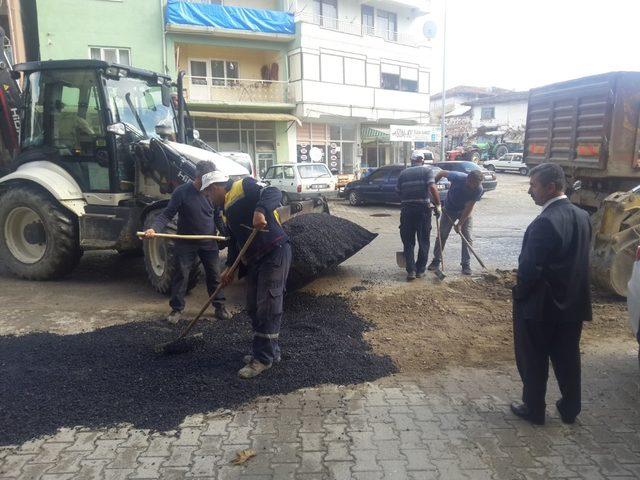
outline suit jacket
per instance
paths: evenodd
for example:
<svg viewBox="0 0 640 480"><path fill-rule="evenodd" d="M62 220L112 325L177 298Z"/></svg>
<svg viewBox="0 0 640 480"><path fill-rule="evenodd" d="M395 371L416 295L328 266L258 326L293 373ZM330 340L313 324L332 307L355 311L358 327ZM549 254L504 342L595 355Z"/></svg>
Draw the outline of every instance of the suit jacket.
<svg viewBox="0 0 640 480"><path fill-rule="evenodd" d="M570 203L569 199L561 199L551 204L530 224L525 233L517 273L517 285L513 288L514 313L517 317L542 321L578 322L592 320L589 269L589 261L591 237L591 226L588 213Z"/></svg>

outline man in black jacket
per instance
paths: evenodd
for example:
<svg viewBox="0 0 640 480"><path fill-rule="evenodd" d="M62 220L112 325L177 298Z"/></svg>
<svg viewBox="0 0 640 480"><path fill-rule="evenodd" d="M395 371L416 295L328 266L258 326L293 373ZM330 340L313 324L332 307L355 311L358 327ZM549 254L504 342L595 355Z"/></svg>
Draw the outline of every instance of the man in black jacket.
<svg viewBox="0 0 640 480"><path fill-rule="evenodd" d="M571 204L564 193L566 181L562 168L556 164L546 163L531 169L529 193L536 204L543 207L541 212L526 230L519 260L517 284L513 289L514 335L516 362L523 384L522 403L512 403L511 408L514 414L536 424L545 424L545 398L550 359L563 397L555 404L564 423L573 423L581 409L580 351L579 346L583 321L591 321L591 308L589 270L589 259L591 228L588 213Z"/></svg>
<svg viewBox="0 0 640 480"><path fill-rule="evenodd" d="M240 378L249 379L259 375L281 359L279 336L283 310L283 297L292 257L292 253L289 238L281 226L277 210L283 194L276 187L265 187L250 177L235 181L230 181L218 172L213 172L203 177L203 189L217 207L224 207L224 214L230 236L227 263L227 267L231 266L251 233L250 226L260 230L242 259L247 271L247 310L252 322L253 332L252 353L244 357L245 365L238 373ZM222 274L221 282L225 287L233 281L233 275L228 268Z"/></svg>
<svg viewBox="0 0 640 480"><path fill-rule="evenodd" d="M196 175L194 181L181 185L174 190L167 206L161 214L157 216L151 228L145 231L145 238L154 238L156 231L162 231L177 214L177 233L188 235L216 235L216 228L223 233L224 226L219 209L215 209L208 198L200 192L203 175L215 170L214 163L207 161L201 161L196 166ZM185 298L189 277L197 259L199 257L205 270L206 284L210 296L219 285L220 277L219 253L217 242L212 240L174 240L174 251L176 266L171 285L170 313L166 319L171 323L177 323L181 318L185 303ZM221 290L212 302L216 318L230 320L231 316L224 304L225 297Z"/></svg>

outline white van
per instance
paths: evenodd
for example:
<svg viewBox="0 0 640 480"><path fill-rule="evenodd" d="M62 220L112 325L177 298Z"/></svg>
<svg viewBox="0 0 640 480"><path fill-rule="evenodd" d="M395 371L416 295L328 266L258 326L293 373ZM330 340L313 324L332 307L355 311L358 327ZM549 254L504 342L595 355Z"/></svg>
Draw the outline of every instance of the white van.
<svg viewBox="0 0 640 480"><path fill-rule="evenodd" d="M262 180L269 185L279 188L282 192L282 203L285 205L291 201L295 201L320 196L332 196L336 194L336 179L324 163L288 163L286 164L277 164L270 167L265 173Z"/></svg>

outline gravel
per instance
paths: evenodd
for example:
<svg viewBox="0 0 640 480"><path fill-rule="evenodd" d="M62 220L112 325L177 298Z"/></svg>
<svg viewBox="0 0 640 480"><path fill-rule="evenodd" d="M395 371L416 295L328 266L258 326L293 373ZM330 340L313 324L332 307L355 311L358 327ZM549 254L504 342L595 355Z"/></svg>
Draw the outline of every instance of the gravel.
<svg viewBox="0 0 640 480"><path fill-rule="evenodd" d="M192 352L177 356L157 355L153 350L154 345L171 340L184 324L172 328L161 320L129 323L74 335L60 335L45 333L0 337L0 445L16 444L45 434L53 434L58 428L80 426L95 428L131 423L134 427L162 431L175 430L187 415L238 406L260 396L279 394L324 383L351 384L374 380L397 371L389 357L374 355L362 336L370 325L351 311L343 298L335 295L315 296L299 293L287 297L281 339L283 361L256 379L244 381L237 378L237 371L242 365L242 356L249 352L251 335L249 318L242 312L229 321L203 322L196 330L204 335L204 342Z"/></svg>
<svg viewBox="0 0 640 480"><path fill-rule="evenodd" d="M326 271L338 265L358 252L372 241L377 235L354 223L342 218L322 213L299 215L284 223L283 227L289 236L292 244L293 258L287 286L290 291L301 287Z"/></svg>

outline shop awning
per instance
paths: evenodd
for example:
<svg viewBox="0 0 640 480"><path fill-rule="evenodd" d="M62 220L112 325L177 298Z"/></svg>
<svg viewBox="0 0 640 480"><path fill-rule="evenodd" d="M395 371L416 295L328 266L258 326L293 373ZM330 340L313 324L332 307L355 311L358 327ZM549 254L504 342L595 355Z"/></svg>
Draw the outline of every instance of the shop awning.
<svg viewBox="0 0 640 480"><path fill-rule="evenodd" d="M247 120L260 121L280 121L295 122L299 125L303 124L295 115L280 113L253 113L249 112L245 113L231 112L219 112L197 111L191 111L190 113L192 117L221 119L230 120L242 120L249 121Z"/></svg>
<svg viewBox="0 0 640 480"><path fill-rule="evenodd" d="M372 127L366 126L362 126L361 130L361 134L362 142L367 143L372 142L377 140L380 141L388 142L390 138L390 133L388 128Z"/></svg>

